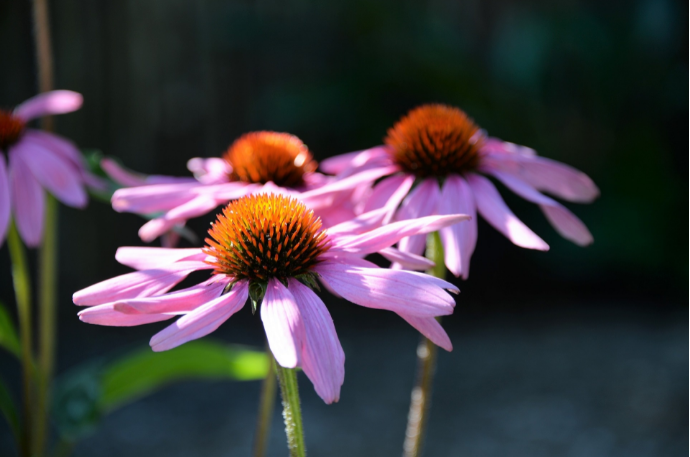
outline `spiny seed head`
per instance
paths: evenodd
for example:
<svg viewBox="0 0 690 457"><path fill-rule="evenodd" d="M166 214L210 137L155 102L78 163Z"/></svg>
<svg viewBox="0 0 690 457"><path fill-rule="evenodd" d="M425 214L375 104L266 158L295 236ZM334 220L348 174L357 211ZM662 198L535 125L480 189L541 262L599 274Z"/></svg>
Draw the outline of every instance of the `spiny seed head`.
<svg viewBox="0 0 690 457"><path fill-rule="evenodd" d="M441 104L426 104L413 109L390 128L384 141L390 148L393 159L403 170L421 177L436 176L445 176L475 169L479 163L479 149L483 138L479 128L461 109Z"/></svg>
<svg viewBox="0 0 690 457"><path fill-rule="evenodd" d="M318 257L330 248L327 234L321 230L322 222L305 205L294 198L275 194L256 194L233 201L223 211L209 231L210 238L206 239L205 253L214 258L209 261L215 268L215 273L227 275L237 280L247 279L251 282L264 282L274 277L283 280L308 273L319 261Z"/></svg>
<svg viewBox="0 0 690 457"><path fill-rule="evenodd" d="M223 156L233 169L229 176L232 181L239 181L264 184L270 181L281 187L295 188L304 184L304 174L315 171L317 165L307 147L298 137L289 134L265 131L247 133L237 139L230 147Z"/></svg>
<svg viewBox="0 0 690 457"><path fill-rule="evenodd" d="M9 112L0 109L0 150L5 150L5 149L18 141L24 131L25 123L23 120Z"/></svg>

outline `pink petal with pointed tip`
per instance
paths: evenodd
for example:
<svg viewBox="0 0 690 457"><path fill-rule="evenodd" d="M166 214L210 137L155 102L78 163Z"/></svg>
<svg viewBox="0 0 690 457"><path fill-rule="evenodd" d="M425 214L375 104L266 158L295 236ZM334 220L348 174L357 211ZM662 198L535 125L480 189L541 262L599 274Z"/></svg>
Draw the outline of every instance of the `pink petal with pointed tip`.
<svg viewBox="0 0 690 457"><path fill-rule="evenodd" d="M142 174L136 173L124 168L114 160L107 158L103 158L100 162L100 166L111 179L122 186L133 187L142 186L146 184L146 176Z"/></svg>
<svg viewBox="0 0 690 457"><path fill-rule="evenodd" d="M171 314L189 313L204 304L220 296L229 280L223 281L217 281L215 277L202 283L189 288L176 291L157 296L137 299L119 300L115 303L115 310L127 314L160 314L164 313Z"/></svg>
<svg viewBox="0 0 690 457"><path fill-rule="evenodd" d="M401 317L428 339L438 346L450 352L453 348L449 337L439 322L435 318L429 317L420 317L398 313Z"/></svg>
<svg viewBox="0 0 690 457"><path fill-rule="evenodd" d="M0 152L0 247L3 244L9 225L11 214L11 203L9 178L6 166L4 153Z"/></svg>
<svg viewBox="0 0 690 457"><path fill-rule="evenodd" d="M125 327L141 325L170 319L174 315L150 314L141 314L135 315L129 314L125 314L115 310L113 304L109 303L88 308L81 311L78 314L80 320L86 323L107 326Z"/></svg>
<svg viewBox="0 0 690 457"><path fill-rule="evenodd" d="M356 304L370 308L381 309L422 317L430 317L451 314L455 305L453 298L438 285L440 280L431 276L408 271L400 271L378 268L367 268L327 261L318 265L314 268L321 276L339 295ZM451 288L456 289L452 284L446 283Z"/></svg>
<svg viewBox="0 0 690 457"><path fill-rule="evenodd" d="M152 337L150 341L150 345L153 351L158 352L172 349L185 343L203 337L214 331L230 317L242 308L247 300L248 294L246 283L242 282L235 285L233 290L212 300L181 318Z"/></svg>
<svg viewBox="0 0 690 457"><path fill-rule="evenodd" d="M150 269L164 267L181 260L197 260L202 261L207 257L203 253L200 248L169 248L147 247L120 247L116 252L115 257L118 262L122 264L138 270Z"/></svg>
<svg viewBox="0 0 690 457"><path fill-rule="evenodd" d="M119 212L130 212L144 214L148 214L166 211L183 204L194 198L193 190L203 185L199 183L178 183L176 184L159 184L119 189L114 193L111 200L113 208Z"/></svg>
<svg viewBox="0 0 690 457"><path fill-rule="evenodd" d="M277 362L282 366L288 368L294 368L300 365L301 355L301 349L304 342L305 331L299 309L291 292L277 279L269 279L267 290L260 308L261 317L270 348Z"/></svg>
<svg viewBox="0 0 690 457"><path fill-rule="evenodd" d="M55 90L37 95L27 100L15 108L14 114L25 121L44 116L68 113L78 110L81 106L83 102L83 97L79 93L67 90Z"/></svg>
<svg viewBox="0 0 690 457"><path fill-rule="evenodd" d="M436 211L440 196L440 190L437 182L435 178L428 178L423 181L414 189L409 194L402 204L396 216L396 220L400 221L409 219L413 219L436 214ZM426 242L426 237L418 235L402 239L398 245L398 249L402 251L418 255L423 253Z"/></svg>
<svg viewBox="0 0 690 457"><path fill-rule="evenodd" d="M28 166L20 156L11 151L9 155L9 174L11 201L17 228L24 242L30 247L36 247L41 243L43 231L45 196L42 188L30 170Z"/></svg>
<svg viewBox="0 0 690 457"><path fill-rule="evenodd" d="M390 247L379 251L382 256L391 261L399 264L406 269L423 271L431 268L435 266L435 263L425 257L405 252Z"/></svg>
<svg viewBox="0 0 690 457"><path fill-rule="evenodd" d="M525 248L546 251L550 248L548 245L517 218L507 206L501 197L494 185L486 178L482 176L474 174L467 175L467 180L473 192L478 211L486 221L503 234L512 242L516 245Z"/></svg>
<svg viewBox="0 0 690 457"><path fill-rule="evenodd" d="M445 263L449 270L456 276L461 276L465 279L469 278L470 260L476 245L477 237L477 231L476 210L472 190L469 185L461 176L449 175L444 183L438 208L439 214L452 214L461 213L469 215L473 218L469 222L455 225L441 229L439 233L444 249Z"/></svg>
<svg viewBox="0 0 690 457"><path fill-rule="evenodd" d="M328 404L338 401L341 387L344 381L345 371L344 367L345 355L338 338L331 316L322 300L309 288L294 279L290 279L288 285L298 307L304 328L304 336L301 354L301 365L305 373L312 382L318 395Z"/></svg>

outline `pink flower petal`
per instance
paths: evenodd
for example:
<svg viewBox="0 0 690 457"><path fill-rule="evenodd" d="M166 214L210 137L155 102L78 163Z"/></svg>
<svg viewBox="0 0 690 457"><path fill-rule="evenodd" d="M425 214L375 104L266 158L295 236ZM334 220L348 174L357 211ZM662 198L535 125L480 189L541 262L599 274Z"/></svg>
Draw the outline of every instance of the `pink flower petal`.
<svg viewBox="0 0 690 457"><path fill-rule="evenodd" d="M292 293L276 279L269 279L266 293L260 308L261 315L269 346L277 362L282 366L288 368L294 368L300 365L302 346L306 335L299 308Z"/></svg>
<svg viewBox="0 0 690 457"><path fill-rule="evenodd" d="M452 344L446 332L437 320L431 317L420 317L398 313L406 321L423 335L435 344L449 352L452 351Z"/></svg>
<svg viewBox="0 0 690 457"><path fill-rule="evenodd" d="M400 251L394 248L389 247L379 251L381 255L392 262L400 264L403 268L413 270L419 270L421 271L429 269L435 266L435 263L425 257Z"/></svg>
<svg viewBox="0 0 690 457"><path fill-rule="evenodd" d="M378 146L365 150L342 154L324 160L320 162L319 166L321 170L327 173L338 175L343 175L346 171L351 170L358 169L371 163L388 162L390 156L386 150L385 146Z"/></svg>
<svg viewBox="0 0 690 457"><path fill-rule="evenodd" d="M228 281L218 281L215 277L202 283L192 287L156 296L136 299L118 300L114 305L115 310L128 314L163 314L161 313L173 314L188 313L196 309L200 306L218 297L222 294L224 288Z"/></svg>
<svg viewBox="0 0 690 457"><path fill-rule="evenodd" d="M474 174L467 175L467 180L474 194L476 204L479 212L491 225L502 233L516 245L526 248L547 251L550 247L540 238L519 220L508 208L493 184L485 177Z"/></svg>
<svg viewBox="0 0 690 457"><path fill-rule="evenodd" d="M22 160L27 164L32 173L42 186L52 193L59 200L69 206L83 208L87 202L87 195L83 187L81 178L77 169L70 163L43 147L41 143L26 139L13 146L13 153L21 156Z"/></svg>
<svg viewBox="0 0 690 457"><path fill-rule="evenodd" d="M391 246L403 238L411 235L424 234L436 231L444 227L463 221L469 220L470 216L459 214L461 215L430 216L396 222L383 226L360 235L350 236L338 236L337 234L332 237L334 243L333 247L350 252L364 254L377 252L383 249Z"/></svg>
<svg viewBox="0 0 690 457"><path fill-rule="evenodd" d="M415 180L414 176L410 174L403 174L386 178L375 186L371 194L363 206L362 212L364 213L381 208L389 208L388 215L383 223L388 223L404 198L409 192Z"/></svg>
<svg viewBox="0 0 690 457"><path fill-rule="evenodd" d="M195 198L179 206L172 209L161 217L152 219L141 227L138 233L143 242L150 242L154 240L159 236L172 229L175 225L186 222L189 219L203 215L216 208L218 204L215 199L209 196L203 195Z"/></svg>
<svg viewBox="0 0 690 457"><path fill-rule="evenodd" d="M445 263L449 270L456 276L461 276L466 280L469 274L470 262L477 240L477 229L476 212L472 190L469 185L462 177L455 175L449 175L444 184L438 208L438 214L454 214L461 213L470 215L473 219L467 223L457 224L441 229L439 234L444 247Z"/></svg>
<svg viewBox="0 0 690 457"><path fill-rule="evenodd" d="M11 203L9 178L6 166L4 153L0 152L0 246L3 244L9 225L11 214Z"/></svg>
<svg viewBox="0 0 690 457"><path fill-rule="evenodd" d="M372 183L377 179L394 173L400 170L397 165L390 165L388 166L380 167L369 169L337 181L332 182L319 188L302 193L299 198L309 207L313 208L312 202L320 202L324 196L335 193L353 189L362 184Z"/></svg>
<svg viewBox="0 0 690 457"><path fill-rule="evenodd" d="M151 348L156 352L168 350L190 341L207 335L215 330L230 317L243 307L248 297L247 284L243 282L235 285L233 290L210 301L204 305L187 314L151 338L150 343Z"/></svg>
<svg viewBox="0 0 690 457"><path fill-rule="evenodd" d="M120 247L117 251L115 257L118 262L122 264L138 270L143 270L164 267L181 260L194 260L203 261L207 256L198 248L185 248L187 249L173 248L143 247Z"/></svg>
<svg viewBox="0 0 690 457"><path fill-rule="evenodd" d="M345 355L340 343L330 314L321 299L310 289L294 279L290 279L288 285L298 307L305 332L301 355L301 365L305 373L312 382L318 395L328 404L339 401L340 389L344 381L345 371L344 367Z"/></svg>
<svg viewBox="0 0 690 457"><path fill-rule="evenodd" d="M43 190L27 165L19 155L9 152L9 177L11 192L11 204L19 233L28 247L36 247L41 243L43 231L45 196Z"/></svg>
<svg viewBox="0 0 690 457"><path fill-rule="evenodd" d="M55 90L37 95L27 100L15 108L14 114L25 121L44 116L68 113L78 110L81 106L83 102L83 98L81 94L72 91L64 90Z"/></svg>
<svg viewBox="0 0 690 457"><path fill-rule="evenodd" d="M328 233L331 235L348 235L359 234L380 227L388 212L387 208L380 208L380 209L365 213L328 228Z"/></svg>
<svg viewBox="0 0 690 457"><path fill-rule="evenodd" d="M556 230L565 238L581 246L587 246L593 242L593 237L583 222L567 209L557 202L550 198L540 193L528 184L509 174L493 170L489 172L516 194L529 201L538 204Z"/></svg>
<svg viewBox="0 0 690 457"><path fill-rule="evenodd" d="M356 304L370 308L381 309L422 317L430 317L451 314L455 305L453 298L438 285L439 281L446 284L448 288L457 289L451 284L428 275L419 274L408 271L401 271L379 268L367 268L327 261L318 265L315 269L321 276L339 295Z"/></svg>
<svg viewBox="0 0 690 457"><path fill-rule="evenodd" d="M174 268L144 270L118 276L90 286L73 294L73 301L76 305L87 306L98 305L128 299L146 297L166 292L180 282L194 270L197 263L189 262L181 262L174 265Z"/></svg>
<svg viewBox="0 0 690 457"><path fill-rule="evenodd" d="M435 178L427 178L418 185L407 197L403 202L396 216L396 220L400 221L410 219L415 219L436 214L436 211L440 196L440 190L437 182ZM420 255L423 253L426 242L426 237L420 235L402 239L397 247L402 251Z"/></svg>
<svg viewBox="0 0 690 457"><path fill-rule="evenodd" d="M84 169L84 160L79 150L75 144L66 139L54 134L40 130L32 129L27 129L23 135L23 140L31 140L32 143L39 143L46 149L61 157L63 160L68 162L75 167L78 171Z"/></svg>
<svg viewBox="0 0 690 457"><path fill-rule="evenodd" d="M86 323L108 326L126 327L146 324L170 319L174 315L154 314L140 314L136 315L130 314L124 314L114 309L114 304L110 303L84 309L78 313L80 320Z"/></svg>
<svg viewBox="0 0 690 457"><path fill-rule="evenodd" d="M194 175L196 179L205 184L214 184L228 181L232 168L225 159L213 157L215 158L193 158L188 161L187 167Z"/></svg>
<svg viewBox="0 0 690 457"><path fill-rule="evenodd" d="M181 205L194 198L192 191L198 187L203 185L199 183L179 183L175 184L159 184L119 189L113 194L112 201L113 208L119 212L131 212L143 214L148 214L167 211L172 208Z"/></svg>
<svg viewBox="0 0 690 457"><path fill-rule="evenodd" d="M122 186L131 187L141 186L146 184L146 176L142 174L136 173L126 169L112 159L104 158L100 162L100 166L111 179Z"/></svg>

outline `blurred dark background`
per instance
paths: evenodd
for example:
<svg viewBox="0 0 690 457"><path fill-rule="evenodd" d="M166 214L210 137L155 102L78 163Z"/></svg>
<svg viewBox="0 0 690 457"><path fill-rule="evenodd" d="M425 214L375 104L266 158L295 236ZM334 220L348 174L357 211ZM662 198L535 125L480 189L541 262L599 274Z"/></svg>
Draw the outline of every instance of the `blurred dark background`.
<svg viewBox="0 0 690 457"><path fill-rule="evenodd" d="M387 128L409 109L424 102L441 102L461 107L493 136L533 147L541 155L570 164L592 176L603 196L591 205L568 205L590 227L596 242L585 250L559 238L536 207L501 189L513 211L552 246L548 254L516 248L483 221L469 281L459 281L462 291L455 314L444 321L456 348L440 359L426 455L523 456L679 456L688 454L688 285L686 189L688 185L688 2L667 0L599 1L290 1L150 0L107 2L56 0L51 2L57 88L79 91L86 97L82 111L57 118L58 131L84 148L97 149L144 173L187 176L186 161L195 156L218 156L240 133L261 129L288 131L304 139L318 159L380 144ZM314 455L399 455L418 335L395 316L332 300L328 302L347 355L347 377L339 405L324 406L307 382L302 385L308 446ZM248 455L251 442L259 383L192 382L170 387L109 417L103 428L75 447L77 456ZM113 259L117 246L142 244L135 235L142 219L93 200L86 211L61 210L60 336L59 369L66 370L90 357L144 344L163 324L129 329L99 328L80 323L70 299L73 291L128 270ZM33 95L36 87L29 1L0 1L0 105L10 108ZM233 342L262 345L260 322L248 312L234 317L213 336ZM14 304L6 247L0 251L0 300ZM2 353L0 371L17 386L18 364ZM283 432L276 412L271 448L276 455L284 454ZM0 455L11 453L8 427L0 423ZM212 218L189 224L200 235Z"/></svg>

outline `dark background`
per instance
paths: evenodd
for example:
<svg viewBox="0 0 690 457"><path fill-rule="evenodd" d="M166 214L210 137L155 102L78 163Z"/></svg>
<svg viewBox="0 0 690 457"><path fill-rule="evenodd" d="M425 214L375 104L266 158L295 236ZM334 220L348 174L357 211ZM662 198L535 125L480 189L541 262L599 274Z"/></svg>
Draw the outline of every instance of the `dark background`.
<svg viewBox="0 0 690 457"><path fill-rule="evenodd" d="M462 291L454 316L444 320L456 349L440 358L427 455L518 456L677 456L688 454L687 250L688 124L688 3L668 0L601 1L303 1L137 0L110 2L61 0L51 1L57 88L80 91L86 99L82 111L57 118L58 131L84 148L96 148L143 173L187 175L186 160L198 156L216 156L245 131L264 129L293 132L305 141L318 159L380 144L387 128L409 109L424 102L443 102L464 108L490 135L535 148L540 154L569 164L589 174L601 189L602 197L591 205L568 205L590 227L596 242L584 250L560 238L535 207L500 189L514 212L552 246L548 254L516 248L482 221L469 281L458 281ZM399 455L414 367L415 332L397 317L331 299L328 303L347 354L347 376L340 404L324 406L307 382L302 385L308 446L314 455ZM258 383L193 382L171 387L108 418L103 428L77 446L75 455L248 455L251 442ZM144 344L163 324L129 329L98 328L78 322L70 297L74 291L127 270L112 258L118 245L141 245L135 233L142 222L136 215L118 214L94 200L86 211L61 210L60 333L59 368L64 371L88 358ZM0 1L0 104L8 109L33 95L36 87L29 1ZM247 312L233 318L213 336L233 342L262 345L259 321ZM0 248L0 300L13 305L7 248ZM18 364L0 354L2 376L17 385ZM271 453L284 454L283 433L276 412ZM0 423L0 455L10 454L9 428ZM189 224L200 235L210 217Z"/></svg>

